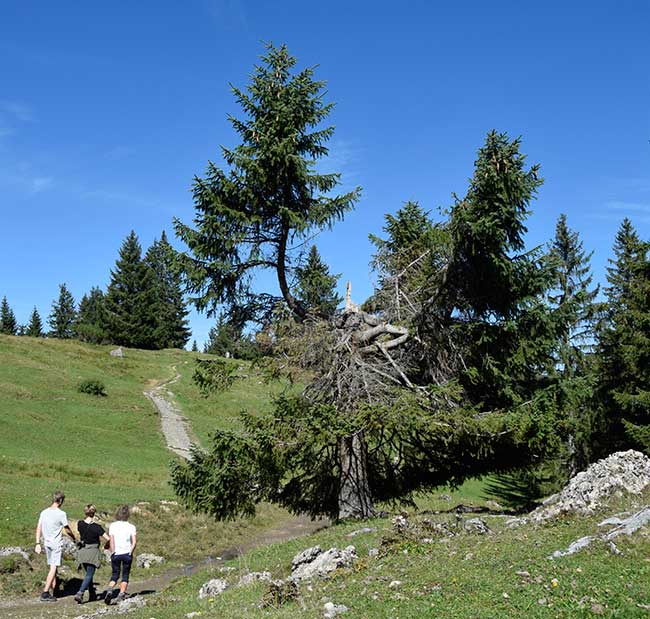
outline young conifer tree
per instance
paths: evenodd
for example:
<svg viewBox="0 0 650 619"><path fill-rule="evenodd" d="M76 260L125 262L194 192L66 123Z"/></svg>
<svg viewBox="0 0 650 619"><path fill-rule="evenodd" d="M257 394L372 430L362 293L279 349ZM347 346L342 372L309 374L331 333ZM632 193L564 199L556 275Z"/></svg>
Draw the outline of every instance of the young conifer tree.
<svg viewBox="0 0 650 619"><path fill-rule="evenodd" d="M90 293L84 295L80 301L77 321L75 327L78 338L83 341L98 344L107 340L107 314L105 304L105 295L99 287L92 287Z"/></svg>
<svg viewBox="0 0 650 619"><path fill-rule="evenodd" d="M17 331L17 324L15 315L7 300L6 296L4 296L0 305L0 333L8 335L15 335Z"/></svg>
<svg viewBox="0 0 650 619"><path fill-rule="evenodd" d="M341 275L331 275L328 266L322 259L316 246L312 245L304 264L296 268L297 282L296 297L308 312L323 318L331 317L342 300L336 291L336 284Z"/></svg>
<svg viewBox="0 0 650 619"><path fill-rule="evenodd" d="M75 334L74 327L77 315L74 298L64 282L60 287L58 298L53 302L51 312L48 321L50 328L50 336L55 338L64 339L68 339L73 338Z"/></svg>
<svg viewBox="0 0 650 619"><path fill-rule="evenodd" d="M44 335L42 321L39 312L35 306L31 315L29 324L26 331L26 335L30 337L43 337Z"/></svg>

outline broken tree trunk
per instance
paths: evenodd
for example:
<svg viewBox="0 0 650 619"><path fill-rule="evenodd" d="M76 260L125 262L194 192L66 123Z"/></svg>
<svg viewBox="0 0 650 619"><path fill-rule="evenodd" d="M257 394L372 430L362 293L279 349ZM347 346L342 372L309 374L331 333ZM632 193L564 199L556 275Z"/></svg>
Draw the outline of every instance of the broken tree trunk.
<svg viewBox="0 0 650 619"><path fill-rule="evenodd" d="M339 519L365 519L376 516L367 476L367 448L362 429L349 436L341 438L339 443L340 471L340 482L338 503L339 507Z"/></svg>

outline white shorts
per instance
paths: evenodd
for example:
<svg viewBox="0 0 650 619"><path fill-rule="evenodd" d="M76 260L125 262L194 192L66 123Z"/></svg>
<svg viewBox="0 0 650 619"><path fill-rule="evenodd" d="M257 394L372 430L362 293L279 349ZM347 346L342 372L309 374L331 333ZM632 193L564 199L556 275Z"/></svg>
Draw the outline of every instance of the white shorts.
<svg viewBox="0 0 650 619"><path fill-rule="evenodd" d="M50 547L46 545L45 547L46 553L47 564L51 566L60 566L62 557L62 546L54 547Z"/></svg>

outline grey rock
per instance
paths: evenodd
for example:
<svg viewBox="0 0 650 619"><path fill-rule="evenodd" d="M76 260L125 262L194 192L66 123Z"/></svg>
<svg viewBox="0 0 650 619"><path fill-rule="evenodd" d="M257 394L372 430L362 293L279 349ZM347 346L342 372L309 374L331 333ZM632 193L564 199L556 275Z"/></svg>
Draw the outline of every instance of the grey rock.
<svg viewBox="0 0 650 619"><path fill-rule="evenodd" d="M222 593L227 589L228 585L226 581L222 579L212 579L202 585L199 591L199 598L202 599L214 597Z"/></svg>
<svg viewBox="0 0 650 619"><path fill-rule="evenodd" d="M480 534L491 534L491 530L487 524L480 518L472 518L464 521L464 529L468 532Z"/></svg>
<svg viewBox="0 0 650 619"><path fill-rule="evenodd" d="M372 548L368 550L368 556L370 557L374 557L379 555L379 549L377 548Z"/></svg>
<svg viewBox="0 0 650 619"><path fill-rule="evenodd" d="M123 352L122 347L117 347L119 348L110 351L110 356L114 357L118 357L120 358L124 357L124 353Z"/></svg>
<svg viewBox="0 0 650 619"><path fill-rule="evenodd" d="M117 605L117 610L118 614L122 614L131 612L137 609L144 607L146 604L146 599L141 596L136 596L127 598L121 601Z"/></svg>
<svg viewBox="0 0 650 619"><path fill-rule="evenodd" d="M24 560L29 562L29 555L22 548L18 547L2 547L0 550L0 557L5 557L13 555L17 555L21 556Z"/></svg>
<svg viewBox="0 0 650 619"><path fill-rule="evenodd" d="M323 617L326 619L331 619L337 615L345 613L349 610L346 606L342 605L335 604L331 602L326 602L323 607Z"/></svg>
<svg viewBox="0 0 650 619"><path fill-rule="evenodd" d="M574 554L587 547L596 539L594 536L585 536L573 542L569 546L566 550L558 550L552 553L552 554L549 558L553 559Z"/></svg>
<svg viewBox="0 0 650 619"><path fill-rule="evenodd" d="M289 580L297 582L314 578L323 578L338 568L350 567L358 557L354 546L349 546L341 550L335 547L323 552L318 545L317 547L310 548L296 556L292 562L292 572Z"/></svg>
<svg viewBox="0 0 650 619"><path fill-rule="evenodd" d="M241 577L237 584L238 588L239 587L247 586L253 583L260 582L269 582L272 580L272 576L270 572L265 571L263 572L251 572L246 574Z"/></svg>
<svg viewBox="0 0 650 619"><path fill-rule="evenodd" d="M377 530L376 528L368 527L365 527L358 529L347 534L346 537L351 538L361 534L376 532Z"/></svg>
<svg viewBox="0 0 650 619"><path fill-rule="evenodd" d="M136 556L136 567L148 569L153 565L165 563L165 558L154 554L144 553Z"/></svg>
<svg viewBox="0 0 650 619"><path fill-rule="evenodd" d="M571 479L562 491L546 499L543 504L529 515L530 520L542 521L567 513L590 514L607 503L608 499L626 494L638 495L650 485L650 458L637 451L629 450L624 452L617 452L593 464L585 471L579 473Z"/></svg>

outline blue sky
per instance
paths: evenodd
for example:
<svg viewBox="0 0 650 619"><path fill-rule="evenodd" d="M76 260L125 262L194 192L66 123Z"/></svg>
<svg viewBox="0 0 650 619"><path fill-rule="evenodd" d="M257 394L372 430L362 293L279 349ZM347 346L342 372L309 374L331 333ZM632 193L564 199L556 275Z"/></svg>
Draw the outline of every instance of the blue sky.
<svg viewBox="0 0 650 619"><path fill-rule="evenodd" d="M623 216L629 216L645 239L650 233L650 2L405 2L249 2L242 0L141 1L134 3L3 2L0 11L0 296L6 295L20 322L26 322L34 304L45 319L61 282L66 282L77 300L94 285L106 286L122 239L134 228L145 247L165 228L170 234L173 215L190 222L193 212L190 190L193 174L202 174L208 159L219 160L218 146L237 143L225 115L239 113L227 84L245 85L265 41L287 44L301 66L318 64L317 77L328 81L328 99L337 103L331 119L337 130L331 143L330 168L342 172L345 187L362 185L364 194L355 211L316 242L333 271L352 281L355 300L360 301L371 292L368 264L372 249L366 235L380 232L384 216L412 198L431 210L450 205L452 192L464 194L478 147L492 127L521 137L530 162L540 162L545 182L529 223L529 245L547 242L560 212L567 213L569 225L579 231L587 249L596 251L592 266L601 281L615 232ZM199 344L205 339L211 321L193 313L192 326Z"/></svg>

